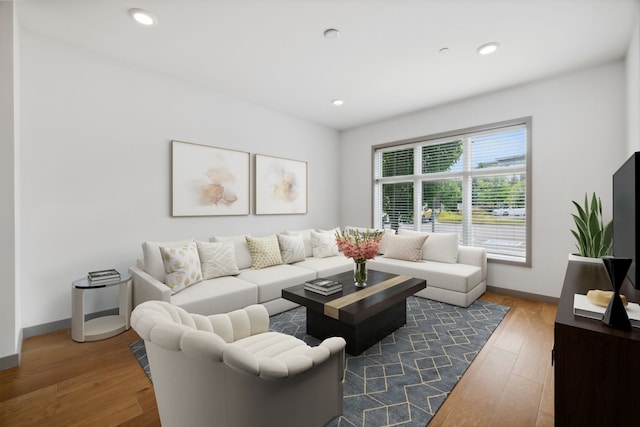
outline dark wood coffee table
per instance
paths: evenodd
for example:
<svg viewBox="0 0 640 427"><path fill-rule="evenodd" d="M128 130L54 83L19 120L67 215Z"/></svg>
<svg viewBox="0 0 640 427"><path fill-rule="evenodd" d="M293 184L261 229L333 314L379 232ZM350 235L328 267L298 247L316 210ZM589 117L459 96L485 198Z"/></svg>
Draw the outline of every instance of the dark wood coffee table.
<svg viewBox="0 0 640 427"><path fill-rule="evenodd" d="M369 270L367 281L368 286L364 288L356 288L353 284L353 271L326 277L341 282L343 286L343 291L326 297L306 290L303 284L282 290L282 297L307 307L307 334L322 339L332 336L341 336L347 341L346 351L353 355L357 355L406 323L406 298L426 287L425 280L399 275Z"/></svg>

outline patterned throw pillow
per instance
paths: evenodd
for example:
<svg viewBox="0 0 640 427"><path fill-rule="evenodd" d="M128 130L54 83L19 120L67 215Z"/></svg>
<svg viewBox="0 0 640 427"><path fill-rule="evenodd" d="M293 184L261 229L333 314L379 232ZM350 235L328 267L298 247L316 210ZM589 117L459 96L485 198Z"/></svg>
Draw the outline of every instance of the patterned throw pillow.
<svg viewBox="0 0 640 427"><path fill-rule="evenodd" d="M303 236L301 234L295 235L291 235L277 234L279 244L283 263L287 264L298 261L303 261L305 258L305 249Z"/></svg>
<svg viewBox="0 0 640 427"><path fill-rule="evenodd" d="M283 263L277 238L275 234L264 237L253 237L247 236L245 237L251 256L251 269L259 269L275 265L279 265Z"/></svg>
<svg viewBox="0 0 640 427"><path fill-rule="evenodd" d="M422 248L427 239L427 235L397 235L389 234L387 237L387 245L385 253L382 257L411 261L417 261L421 260Z"/></svg>
<svg viewBox="0 0 640 427"><path fill-rule="evenodd" d="M189 286L202 280L201 266L196 243L193 242L188 245L176 248L160 247L163 262L165 271L165 284L171 289L171 293L174 294L184 289Z"/></svg>
<svg viewBox="0 0 640 427"><path fill-rule="evenodd" d="M230 241L222 242L203 242L197 241L197 247L201 265L202 274L204 279L210 279L223 276L236 275L240 273L236 263L234 243Z"/></svg>
<svg viewBox="0 0 640 427"><path fill-rule="evenodd" d="M336 241L334 232L331 231L318 233L319 232L311 231L311 237L312 249L313 257L318 258L323 258L327 257L336 256L339 254L338 247Z"/></svg>

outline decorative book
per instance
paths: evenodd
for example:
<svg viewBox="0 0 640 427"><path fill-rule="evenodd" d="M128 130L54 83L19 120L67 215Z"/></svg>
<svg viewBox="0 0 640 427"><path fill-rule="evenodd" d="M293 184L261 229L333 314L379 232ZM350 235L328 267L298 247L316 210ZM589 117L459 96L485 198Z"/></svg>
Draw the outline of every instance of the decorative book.
<svg viewBox="0 0 640 427"><path fill-rule="evenodd" d="M336 281L325 279L316 279L305 282L304 289L313 292L324 295L330 295L334 293L340 292L342 289L342 283Z"/></svg>
<svg viewBox="0 0 640 427"><path fill-rule="evenodd" d="M607 307L596 305L589 301L586 295L578 294L574 294L574 315L585 317L598 320L602 320ZM627 314L632 326L635 327L640 328L640 304L629 302L626 308Z"/></svg>
<svg viewBox="0 0 640 427"><path fill-rule="evenodd" d="M108 281L112 281L120 278L120 274L117 270L113 269L109 269L105 270L102 270L89 272L87 276L91 283L96 283Z"/></svg>

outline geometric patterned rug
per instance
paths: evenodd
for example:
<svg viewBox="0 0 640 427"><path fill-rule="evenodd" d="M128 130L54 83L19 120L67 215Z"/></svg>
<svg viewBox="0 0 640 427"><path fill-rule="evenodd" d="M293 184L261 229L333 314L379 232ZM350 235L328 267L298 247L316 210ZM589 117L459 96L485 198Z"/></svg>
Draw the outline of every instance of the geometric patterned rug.
<svg viewBox="0 0 640 427"><path fill-rule="evenodd" d="M413 296L407 299L407 323L358 356L347 355L344 391L343 415L329 423L329 427L426 426L435 414L508 311L508 307L477 300L467 309ZM270 329L296 336L311 345L317 345L320 341L306 334L306 311L303 306L270 317ZM146 373L150 377L143 340L129 345Z"/></svg>

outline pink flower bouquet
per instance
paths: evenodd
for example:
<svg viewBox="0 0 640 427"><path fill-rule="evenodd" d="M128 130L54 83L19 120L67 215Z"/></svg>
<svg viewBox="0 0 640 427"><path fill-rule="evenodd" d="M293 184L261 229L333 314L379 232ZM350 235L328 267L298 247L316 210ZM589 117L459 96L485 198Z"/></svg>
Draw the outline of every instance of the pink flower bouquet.
<svg viewBox="0 0 640 427"><path fill-rule="evenodd" d="M351 229L342 233L340 232L336 232L336 240L338 247L343 253L346 256L352 258L357 262L362 262L373 258L378 254L383 233L382 231L367 230L362 233L356 230Z"/></svg>

